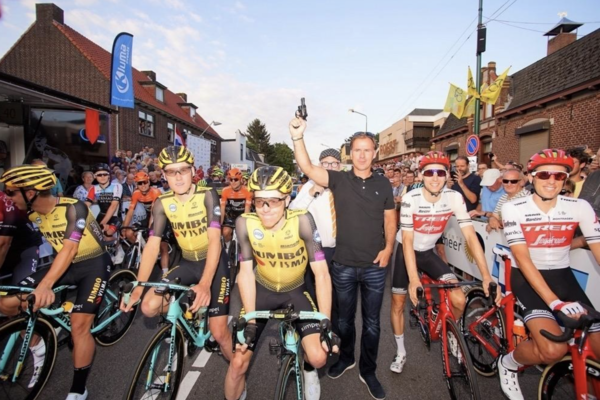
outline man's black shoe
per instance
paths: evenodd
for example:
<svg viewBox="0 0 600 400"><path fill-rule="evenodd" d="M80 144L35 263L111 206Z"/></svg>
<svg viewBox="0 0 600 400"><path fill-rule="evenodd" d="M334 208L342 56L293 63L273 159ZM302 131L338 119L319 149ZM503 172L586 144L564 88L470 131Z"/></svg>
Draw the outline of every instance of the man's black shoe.
<svg viewBox="0 0 600 400"><path fill-rule="evenodd" d="M336 379L343 375L346 371L355 367L356 363L354 362L351 363L345 362L340 359L340 360L330 367L327 374L332 379Z"/></svg>
<svg viewBox="0 0 600 400"><path fill-rule="evenodd" d="M369 375L364 377L359 374L360 379L367 387L370 394L374 399L379 400L385 400L385 392L382 386L375 375Z"/></svg>

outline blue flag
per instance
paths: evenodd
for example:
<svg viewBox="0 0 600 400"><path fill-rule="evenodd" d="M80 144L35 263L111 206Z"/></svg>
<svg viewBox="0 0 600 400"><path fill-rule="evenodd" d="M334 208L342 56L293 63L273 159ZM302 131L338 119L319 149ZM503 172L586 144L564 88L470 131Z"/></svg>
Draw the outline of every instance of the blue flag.
<svg viewBox="0 0 600 400"><path fill-rule="evenodd" d="M134 108L134 91L132 75L132 47L133 35L124 32L117 35L114 41L112 52L111 75L110 104L127 108Z"/></svg>

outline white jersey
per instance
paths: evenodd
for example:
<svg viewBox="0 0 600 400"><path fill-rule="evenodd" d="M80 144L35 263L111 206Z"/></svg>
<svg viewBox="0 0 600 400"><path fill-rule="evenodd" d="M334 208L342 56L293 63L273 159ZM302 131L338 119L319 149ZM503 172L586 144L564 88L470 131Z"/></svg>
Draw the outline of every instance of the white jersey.
<svg viewBox="0 0 600 400"><path fill-rule="evenodd" d="M401 231L414 231L414 242L413 246L415 251L426 251L434 248L437 241L443 233L448 221L453 214L455 215L461 228L465 226L472 225L471 218L467 212L465 203L461 194L453 190L445 188L442 192L438 201L434 203L428 202L425 198L422 192L425 188L418 188L407 193L402 197L401 208L401 230L398 232L397 239L401 243Z"/></svg>
<svg viewBox="0 0 600 400"><path fill-rule="evenodd" d="M590 204L586 201L581 199L558 196L556 206L550 210L548 214L543 213L533 201L533 195L503 204L502 215L505 236L509 246L523 244L527 245L533 264L540 270L562 269L570 266L569 254L571 244L575 230L579 226L588 243L600 243L600 224Z"/></svg>

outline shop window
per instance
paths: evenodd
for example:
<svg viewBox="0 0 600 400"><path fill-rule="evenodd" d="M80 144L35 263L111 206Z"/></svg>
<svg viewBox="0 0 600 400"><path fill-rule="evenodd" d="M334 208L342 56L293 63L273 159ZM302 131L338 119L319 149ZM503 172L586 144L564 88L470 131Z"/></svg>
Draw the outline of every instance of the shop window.
<svg viewBox="0 0 600 400"><path fill-rule="evenodd" d="M139 111L139 134L150 137L154 137L154 120L153 116L142 111Z"/></svg>

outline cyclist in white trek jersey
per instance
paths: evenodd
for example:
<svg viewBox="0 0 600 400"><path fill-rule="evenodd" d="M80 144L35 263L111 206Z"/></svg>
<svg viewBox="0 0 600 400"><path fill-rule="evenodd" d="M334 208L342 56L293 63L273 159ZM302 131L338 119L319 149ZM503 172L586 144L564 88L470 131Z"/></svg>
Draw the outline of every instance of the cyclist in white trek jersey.
<svg viewBox="0 0 600 400"><path fill-rule="evenodd" d="M513 352L501 357L498 363L499 375L503 392L511 400L523 400L517 377L517 370L524 365L550 364L561 359L568 350L567 343L552 342L541 335L539 331L544 330L558 336L562 333L553 313L561 312L577 320L585 311L581 304L592 305L570 267L570 247L576 228L580 228L597 262L600 263L600 224L590 204L584 200L559 195L573 168L573 159L562 150L548 149L532 155L527 167L534 190L532 195L503 204L502 215L505 236L516 262L511 273L512 290L524 309L524 318L532 339L520 343ZM600 356L600 324L594 324L589 331L589 342L596 356Z"/></svg>

